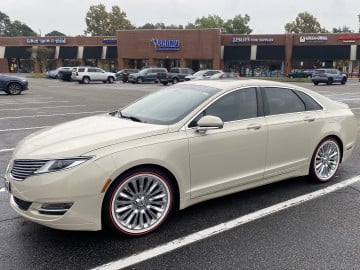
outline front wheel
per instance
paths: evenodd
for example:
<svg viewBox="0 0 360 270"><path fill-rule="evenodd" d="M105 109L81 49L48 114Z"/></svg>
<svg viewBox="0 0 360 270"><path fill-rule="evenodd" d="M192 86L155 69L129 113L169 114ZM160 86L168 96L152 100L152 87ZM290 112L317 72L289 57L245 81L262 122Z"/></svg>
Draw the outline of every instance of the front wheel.
<svg viewBox="0 0 360 270"><path fill-rule="evenodd" d="M107 83L114 83L114 78L113 77L109 77L107 81L109 82Z"/></svg>
<svg viewBox="0 0 360 270"><path fill-rule="evenodd" d="M137 236L148 234L158 228L167 218L172 210L174 202L174 190L171 182L166 174L159 170L151 168L139 168L130 171L115 181L110 187L105 196L103 207L103 215L106 225L117 232L128 235Z"/></svg>
<svg viewBox="0 0 360 270"><path fill-rule="evenodd" d="M21 94L22 90L22 87L17 83L11 83L7 88L6 94L7 93L11 95L17 95Z"/></svg>
<svg viewBox="0 0 360 270"><path fill-rule="evenodd" d="M315 86L316 84L316 86L320 83L318 82L313 82Z"/></svg>
<svg viewBox="0 0 360 270"><path fill-rule="evenodd" d="M344 85L346 84L347 80L347 78L345 77L341 80L341 84Z"/></svg>
<svg viewBox="0 0 360 270"><path fill-rule="evenodd" d="M316 149L312 158L310 169L310 174L315 181L323 183L331 180L335 174L339 166L341 158L341 152L339 144L334 138L327 138L320 143Z"/></svg>
<svg viewBox="0 0 360 270"><path fill-rule="evenodd" d="M142 77L139 77L139 79L138 77L136 81L139 85L139 83L143 83L143 81L144 81Z"/></svg>

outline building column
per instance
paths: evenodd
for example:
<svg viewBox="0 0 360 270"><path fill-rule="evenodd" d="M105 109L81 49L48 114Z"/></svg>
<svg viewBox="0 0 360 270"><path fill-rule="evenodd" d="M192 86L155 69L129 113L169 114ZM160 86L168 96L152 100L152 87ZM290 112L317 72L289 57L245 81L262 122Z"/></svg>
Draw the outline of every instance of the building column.
<svg viewBox="0 0 360 270"><path fill-rule="evenodd" d="M283 76L286 77L286 76L292 69L292 59L293 41L294 35L290 34L286 34L285 41L285 57L284 68L284 72Z"/></svg>

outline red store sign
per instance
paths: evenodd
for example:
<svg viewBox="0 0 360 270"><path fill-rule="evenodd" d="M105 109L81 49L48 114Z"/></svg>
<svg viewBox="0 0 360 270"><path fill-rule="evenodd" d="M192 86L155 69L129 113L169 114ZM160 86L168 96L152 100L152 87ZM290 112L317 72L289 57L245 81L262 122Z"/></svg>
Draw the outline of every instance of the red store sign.
<svg viewBox="0 0 360 270"><path fill-rule="evenodd" d="M349 41L351 41L360 40L360 35L342 35L337 39L344 41L344 42Z"/></svg>

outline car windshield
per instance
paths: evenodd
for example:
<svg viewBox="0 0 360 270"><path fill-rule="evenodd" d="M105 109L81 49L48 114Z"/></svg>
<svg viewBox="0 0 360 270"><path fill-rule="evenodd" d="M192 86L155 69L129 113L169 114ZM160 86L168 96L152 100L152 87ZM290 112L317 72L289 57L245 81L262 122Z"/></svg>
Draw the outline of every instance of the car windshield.
<svg viewBox="0 0 360 270"><path fill-rule="evenodd" d="M199 71L193 74L193 76L197 77L195 76L201 76L207 72L207 70L203 70Z"/></svg>
<svg viewBox="0 0 360 270"><path fill-rule="evenodd" d="M220 91L220 89L209 87L194 85L175 85L149 95L133 103L126 107L117 114L120 117L127 118L136 121L149 123L166 125L173 124L182 119L203 102L216 93Z"/></svg>

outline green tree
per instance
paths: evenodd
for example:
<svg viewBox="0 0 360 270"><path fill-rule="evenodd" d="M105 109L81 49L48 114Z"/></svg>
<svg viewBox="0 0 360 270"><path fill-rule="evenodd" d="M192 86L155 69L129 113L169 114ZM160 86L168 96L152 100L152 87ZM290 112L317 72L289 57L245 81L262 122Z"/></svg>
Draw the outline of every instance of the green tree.
<svg viewBox="0 0 360 270"><path fill-rule="evenodd" d="M9 25L11 24L10 18L4 12L3 14L0 10L0 36L8 36Z"/></svg>
<svg viewBox="0 0 360 270"><path fill-rule="evenodd" d="M10 24L8 33L10 34L8 35L13 37L16 36L35 36L37 35L30 27L23 23L17 20L16 20Z"/></svg>
<svg viewBox="0 0 360 270"><path fill-rule="evenodd" d="M354 33L354 31L352 31L349 27L345 26L344 25L341 29L341 27L333 28L332 33Z"/></svg>
<svg viewBox="0 0 360 270"><path fill-rule="evenodd" d="M53 37L58 36L66 36L65 34L55 30L54 30L50 32L46 34L45 33L45 37L48 37L55 36Z"/></svg>
<svg viewBox="0 0 360 270"><path fill-rule="evenodd" d="M195 29L214 28L218 28L222 29L224 25L224 21L220 16L216 15L208 15L208 17L197 18L194 24L192 23L188 23L186 27L186 29Z"/></svg>
<svg viewBox="0 0 360 270"><path fill-rule="evenodd" d="M116 30L121 30L132 29L134 28L131 23L126 17L126 13L121 11L120 7L116 6L112 6L112 11L107 13L105 5L99 4L94 6L90 6L89 12L88 10L85 20L87 28L84 32L85 34L89 34L93 36L112 36L116 34Z"/></svg>
<svg viewBox="0 0 360 270"><path fill-rule="evenodd" d="M248 25L248 24L250 20L250 16L246 14L245 15L243 18L240 14L238 15L237 15L232 19L227 20L224 25L223 28L223 32L226 34L249 34L253 31L252 30Z"/></svg>
<svg viewBox="0 0 360 270"><path fill-rule="evenodd" d="M48 59L52 58L54 55L54 49L49 48L41 46L36 46L38 47L33 47L29 49L28 49L31 53L35 55L35 59L36 59L40 66L40 73L45 72L47 64Z"/></svg>
<svg viewBox="0 0 360 270"><path fill-rule="evenodd" d="M299 13L298 15L293 22L289 23L286 24L284 28L287 33L324 33L329 32L324 28L322 28L320 24L316 18L312 15L309 13L305 11L306 12Z"/></svg>

